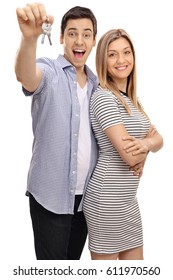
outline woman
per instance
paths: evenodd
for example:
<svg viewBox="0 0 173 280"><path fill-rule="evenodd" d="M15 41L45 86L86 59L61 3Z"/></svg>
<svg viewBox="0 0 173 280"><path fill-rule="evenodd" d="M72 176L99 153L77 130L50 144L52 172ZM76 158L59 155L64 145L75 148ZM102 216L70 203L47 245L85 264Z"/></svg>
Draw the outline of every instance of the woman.
<svg viewBox="0 0 173 280"><path fill-rule="evenodd" d="M143 260L143 237L141 217L136 194L143 168L148 152L156 152L163 146L163 139L151 123L138 100L136 93L136 77L135 54L134 48L131 40L128 34L122 29L108 31L103 35L98 43L96 55L96 68L100 84L91 99L91 119L92 125L99 148L99 156L97 164L85 194L83 207L89 231L89 247L92 259L99 260L113 260L117 259L124 260Z"/></svg>

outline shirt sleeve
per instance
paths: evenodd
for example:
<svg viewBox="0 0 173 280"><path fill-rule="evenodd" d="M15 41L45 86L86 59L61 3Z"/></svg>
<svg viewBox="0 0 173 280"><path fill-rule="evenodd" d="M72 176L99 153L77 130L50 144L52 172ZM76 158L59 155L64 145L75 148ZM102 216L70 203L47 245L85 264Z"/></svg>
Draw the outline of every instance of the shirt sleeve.
<svg viewBox="0 0 173 280"><path fill-rule="evenodd" d="M27 91L23 86L22 89L22 90L25 96L30 96L37 95L42 93L46 87L46 85L51 79L52 69L51 60L44 58L40 58L38 59L37 60L37 64L40 68L42 72L42 78L40 83L38 87L35 91L36 92L31 92Z"/></svg>
<svg viewBox="0 0 173 280"><path fill-rule="evenodd" d="M116 97L115 95L110 92L106 91L100 91L93 94L91 101L91 111L95 116L97 120L100 124L103 130L104 130L111 126L121 124L123 123L119 107L119 101Z"/></svg>

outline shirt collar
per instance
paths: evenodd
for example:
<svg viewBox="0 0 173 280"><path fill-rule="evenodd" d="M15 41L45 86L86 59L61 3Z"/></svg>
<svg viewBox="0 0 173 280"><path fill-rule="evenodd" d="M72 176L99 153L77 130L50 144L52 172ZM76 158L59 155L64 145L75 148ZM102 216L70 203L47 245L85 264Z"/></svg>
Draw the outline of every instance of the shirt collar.
<svg viewBox="0 0 173 280"><path fill-rule="evenodd" d="M57 61L61 66L62 68L71 67L73 67L73 65L62 55L60 53L57 59ZM97 82L97 78L96 76L86 64L85 66L86 71L88 78L89 80L90 78L93 82Z"/></svg>

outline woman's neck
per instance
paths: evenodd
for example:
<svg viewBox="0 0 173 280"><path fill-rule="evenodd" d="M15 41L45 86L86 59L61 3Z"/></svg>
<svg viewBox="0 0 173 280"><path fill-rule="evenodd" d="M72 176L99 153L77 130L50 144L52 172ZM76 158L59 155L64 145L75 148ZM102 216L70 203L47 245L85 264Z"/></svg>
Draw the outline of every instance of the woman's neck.
<svg viewBox="0 0 173 280"><path fill-rule="evenodd" d="M117 80L116 83L119 90L123 92L126 92L127 88L127 79L122 79L124 80L120 79L122 80Z"/></svg>

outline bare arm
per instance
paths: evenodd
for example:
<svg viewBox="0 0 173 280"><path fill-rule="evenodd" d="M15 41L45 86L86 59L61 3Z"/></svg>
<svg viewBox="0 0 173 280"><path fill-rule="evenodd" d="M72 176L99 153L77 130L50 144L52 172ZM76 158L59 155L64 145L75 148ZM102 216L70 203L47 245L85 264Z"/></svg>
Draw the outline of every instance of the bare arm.
<svg viewBox="0 0 173 280"><path fill-rule="evenodd" d="M162 148L164 143L163 142L163 138L159 133L153 124L152 126L151 124L150 130L148 134L145 139L148 141L149 145L149 151L153 152L157 152L158 151Z"/></svg>
<svg viewBox="0 0 173 280"><path fill-rule="evenodd" d="M138 139L132 136L127 136L123 137L124 142L125 141L127 141L131 140L131 142L128 142L124 147L127 153L132 152L134 156L135 155L145 152L156 152L162 148L163 144L163 140L162 136L158 133L157 129L152 125L151 126L148 135L143 139Z"/></svg>
<svg viewBox="0 0 173 280"><path fill-rule="evenodd" d="M18 50L16 55L15 68L16 77L17 79L24 87L26 89L30 92L34 92L38 86L41 79L41 73L40 69L36 66L36 41L32 40L31 41L27 40L23 37L22 37L20 46Z"/></svg>
<svg viewBox="0 0 173 280"><path fill-rule="evenodd" d="M37 42L38 38L42 32L42 24L46 19L47 17L45 9L42 4L35 3L33 4L29 4L25 7L21 9L22 8L17 8L16 11L18 23L22 34L21 42L18 50L16 55L15 66L15 71L17 80L30 92L35 91L39 84L42 76L41 71L36 65L36 54ZM53 17L49 16L50 23L53 24Z"/></svg>
<svg viewBox="0 0 173 280"><path fill-rule="evenodd" d="M148 141L143 141L139 139L137 139L131 136L125 137L123 137L123 140L129 140L133 141L131 143L127 143L124 147L127 153L130 152L132 152L134 154L138 154L145 151L148 151L147 154L150 151L156 152L157 151L163 146L163 140L162 136L158 133L157 129L152 125L151 126L149 132L144 140L146 139ZM141 162L140 162L133 166L131 166L130 170L134 172L134 175L138 175L139 179L141 177L143 173L143 169L146 161L146 159Z"/></svg>
<svg viewBox="0 0 173 280"><path fill-rule="evenodd" d="M133 174L139 176L137 177L141 178L143 174L143 171L147 157L146 158L146 159L141 162L136 164L136 165L130 167L130 170L133 171Z"/></svg>
<svg viewBox="0 0 173 280"><path fill-rule="evenodd" d="M134 166L139 163L145 160L147 155L147 151L144 151L137 154L135 155L132 150L132 152L126 152L126 149L124 149L124 137L127 137L127 140L126 139L127 145L130 144L131 144L131 139L127 132L123 124L117 124L119 125L115 125L108 128L104 131L107 136L110 140L120 155L123 160L130 166ZM129 141L128 138L129 138L130 138Z"/></svg>

